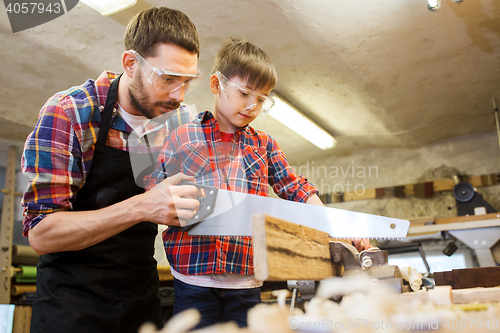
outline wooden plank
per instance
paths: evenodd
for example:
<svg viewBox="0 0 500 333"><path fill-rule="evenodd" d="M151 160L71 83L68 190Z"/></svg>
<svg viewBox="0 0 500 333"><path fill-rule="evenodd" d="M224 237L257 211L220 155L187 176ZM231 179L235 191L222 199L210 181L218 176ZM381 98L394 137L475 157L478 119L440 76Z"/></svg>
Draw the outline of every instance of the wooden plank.
<svg viewBox="0 0 500 333"><path fill-rule="evenodd" d="M473 288L469 289L451 290L452 303L455 304L487 303L496 303L500 302L500 288ZM428 292L421 292L415 293L409 292L411 293L396 294L393 296L399 299L402 299L409 302L417 300L424 302L428 302Z"/></svg>
<svg viewBox="0 0 500 333"><path fill-rule="evenodd" d="M26 306L16 305L14 311L13 329L12 330L13 333L29 333L30 331L30 327L32 308L31 306Z"/></svg>
<svg viewBox="0 0 500 333"><path fill-rule="evenodd" d="M482 176L471 176L467 178L467 182L468 182L474 187L479 187L483 185Z"/></svg>
<svg viewBox="0 0 500 333"><path fill-rule="evenodd" d="M481 287L500 287L500 267L482 267L476 268L454 269L452 271L436 272L434 274L434 278L436 286L445 285L449 285L453 287L453 289L461 289Z"/></svg>
<svg viewBox="0 0 500 333"><path fill-rule="evenodd" d="M483 218L477 221L467 222L454 223L438 224L426 226L410 226L408 231L408 235L413 235L420 234L437 232L442 231L456 230L473 229L481 228L494 227L500 226L500 219L488 219L484 218L486 216L491 214L487 214L485 215L481 215Z"/></svg>
<svg viewBox="0 0 500 333"><path fill-rule="evenodd" d="M424 216L420 217L408 218L409 222L410 222L410 226L422 226L427 224L428 223L433 224L435 221L436 220L434 216Z"/></svg>
<svg viewBox="0 0 500 333"><path fill-rule="evenodd" d="M439 286L446 285L444 278L444 272L435 272L434 275L434 281L436 286Z"/></svg>
<svg viewBox="0 0 500 333"><path fill-rule="evenodd" d="M414 191L413 184L409 184L411 185L405 185L405 192L406 196L413 195L414 195Z"/></svg>
<svg viewBox="0 0 500 333"><path fill-rule="evenodd" d="M451 271L445 271L444 274L444 285L448 285L453 287L454 284L453 279L453 272Z"/></svg>
<svg viewBox="0 0 500 333"><path fill-rule="evenodd" d="M479 221L483 220L498 219L500 222L500 213L488 213L490 214L477 215L461 216L445 218L436 219L435 224L442 224L453 223L468 222Z"/></svg>
<svg viewBox="0 0 500 333"><path fill-rule="evenodd" d="M347 192L347 190L344 194L344 201L350 201L368 199L373 199L377 197L376 193L376 189L375 188L373 189L367 189L360 193L359 194L353 191Z"/></svg>
<svg viewBox="0 0 500 333"><path fill-rule="evenodd" d="M434 181L433 183L433 187L435 192L448 191L453 190L455 184L453 179L445 179L443 180Z"/></svg>
<svg viewBox="0 0 500 333"><path fill-rule="evenodd" d="M462 289L460 281L460 276L458 271L456 270L452 270L453 281L452 288L455 289ZM477 284L476 286L473 287L477 287Z"/></svg>
<svg viewBox="0 0 500 333"><path fill-rule="evenodd" d="M336 275L331 260L328 234L317 230L266 215L259 214L252 216L252 232L255 278L262 281L311 280L320 280Z"/></svg>
<svg viewBox="0 0 500 333"><path fill-rule="evenodd" d="M456 269L453 270L455 280L455 272L458 277L459 281L459 288L453 288L456 289L460 289L480 287L496 287L500 286L500 267L478 267L480 268Z"/></svg>
<svg viewBox="0 0 500 333"><path fill-rule="evenodd" d="M500 288L496 287L497 288L472 288L468 289L452 290L452 299L454 304L467 304L476 302L483 303L496 303L500 302Z"/></svg>

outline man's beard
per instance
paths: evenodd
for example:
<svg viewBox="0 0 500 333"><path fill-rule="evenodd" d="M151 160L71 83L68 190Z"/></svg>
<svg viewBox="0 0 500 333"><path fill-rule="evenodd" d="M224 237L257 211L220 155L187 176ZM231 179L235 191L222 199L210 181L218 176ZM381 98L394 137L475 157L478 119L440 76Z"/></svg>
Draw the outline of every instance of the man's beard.
<svg viewBox="0 0 500 333"><path fill-rule="evenodd" d="M136 87L129 87L128 91L132 106L144 116L149 119L152 119L163 114L155 114L154 108L161 106L174 110L180 106L180 103L172 100L165 102L158 101L153 103L149 101L149 97L146 93L143 84L141 75L137 78L137 83ZM137 92L137 95L134 94L133 90Z"/></svg>

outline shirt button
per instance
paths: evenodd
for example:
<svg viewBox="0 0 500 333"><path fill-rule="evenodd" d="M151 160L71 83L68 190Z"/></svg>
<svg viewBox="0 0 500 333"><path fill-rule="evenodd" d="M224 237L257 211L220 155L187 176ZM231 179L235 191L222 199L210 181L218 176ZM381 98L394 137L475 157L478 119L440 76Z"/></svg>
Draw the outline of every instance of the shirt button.
<svg viewBox="0 0 500 333"><path fill-rule="evenodd" d="M225 177L224 181L227 185L228 183L228 177Z"/></svg>

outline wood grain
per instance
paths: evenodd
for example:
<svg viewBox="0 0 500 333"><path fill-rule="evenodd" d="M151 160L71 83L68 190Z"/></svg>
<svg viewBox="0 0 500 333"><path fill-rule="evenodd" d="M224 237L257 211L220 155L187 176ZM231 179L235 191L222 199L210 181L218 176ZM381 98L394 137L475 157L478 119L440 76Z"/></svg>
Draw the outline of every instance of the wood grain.
<svg viewBox="0 0 500 333"><path fill-rule="evenodd" d="M254 266L256 279L264 281L309 280L320 280L339 274L332 264L330 256L329 243L330 239L327 233L266 215L256 215L252 216Z"/></svg>
<svg viewBox="0 0 500 333"><path fill-rule="evenodd" d="M30 331L31 316L32 310L32 306L24 305L16 305L14 311L14 316L12 332L15 333L29 333Z"/></svg>
<svg viewBox="0 0 500 333"><path fill-rule="evenodd" d="M455 269L451 271L437 272L434 273L434 278L436 286L447 285L451 286L454 289L461 289L481 287L496 287L500 286L500 267L481 267L477 268Z"/></svg>

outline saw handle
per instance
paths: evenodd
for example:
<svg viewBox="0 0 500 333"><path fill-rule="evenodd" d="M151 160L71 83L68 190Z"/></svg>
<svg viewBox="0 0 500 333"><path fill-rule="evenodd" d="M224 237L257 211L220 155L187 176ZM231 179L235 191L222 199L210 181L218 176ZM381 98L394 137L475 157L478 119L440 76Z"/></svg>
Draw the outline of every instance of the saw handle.
<svg viewBox="0 0 500 333"><path fill-rule="evenodd" d="M212 186L196 184L188 181L182 180L180 185L191 185L196 187L205 191L205 195L199 199L200 205L198 210L195 214L187 223L184 227L170 226L173 228L182 231L188 231L197 224L205 220L214 210L216 202L218 192L218 188Z"/></svg>

